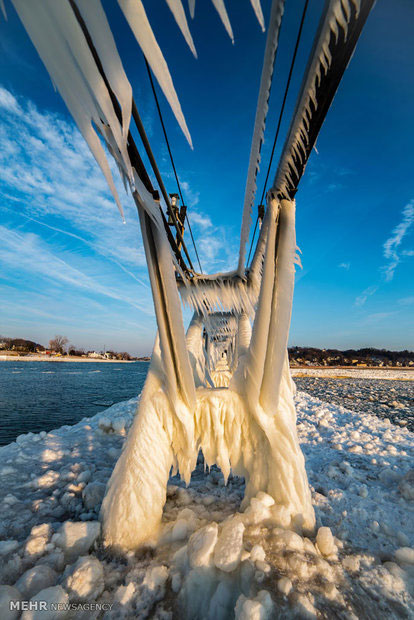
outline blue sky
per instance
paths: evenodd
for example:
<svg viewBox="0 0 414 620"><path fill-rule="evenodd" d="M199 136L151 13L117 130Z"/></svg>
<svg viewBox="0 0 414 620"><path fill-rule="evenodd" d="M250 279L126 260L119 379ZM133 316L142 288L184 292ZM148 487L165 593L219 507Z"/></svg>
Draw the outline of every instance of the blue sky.
<svg viewBox="0 0 414 620"><path fill-rule="evenodd" d="M414 4L411 0L381 0L373 10L322 130L297 194L297 236L303 267L297 274L290 344L340 348L373 346L397 349L413 348L414 170L414 39L412 35ZM135 207L120 187L127 222L124 226L102 175L83 142L11 6L7 0L8 22L0 19L0 334L25 337L44 343L57 333L65 334L74 345L97 349L110 348L143 354L151 351L155 328L154 313ZM195 150L190 150L161 94L160 99L204 269L211 272L236 266L244 187L265 38L247 0L226 0L236 42L233 47L211 3L197 1L195 20L190 24L199 59L193 59L164 0L144 0L147 12L170 69L192 137ZM114 0L104 3L145 126L169 191L177 191L140 51ZM291 0L287 3L274 79L259 188L260 194L303 3ZM323 0L311 0L275 161L282 146ZM262 1L266 22L271 2Z"/></svg>

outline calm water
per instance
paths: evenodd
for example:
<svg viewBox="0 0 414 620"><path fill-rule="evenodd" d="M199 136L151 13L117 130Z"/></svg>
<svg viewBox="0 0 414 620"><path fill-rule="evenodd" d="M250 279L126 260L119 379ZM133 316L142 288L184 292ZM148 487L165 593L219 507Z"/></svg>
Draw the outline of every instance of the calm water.
<svg viewBox="0 0 414 620"><path fill-rule="evenodd" d="M148 362L127 363L25 362L0 361L0 446L9 443L22 433L48 431L66 424L73 424L85 417L90 417L115 403L134 397L141 391L149 366Z"/></svg>

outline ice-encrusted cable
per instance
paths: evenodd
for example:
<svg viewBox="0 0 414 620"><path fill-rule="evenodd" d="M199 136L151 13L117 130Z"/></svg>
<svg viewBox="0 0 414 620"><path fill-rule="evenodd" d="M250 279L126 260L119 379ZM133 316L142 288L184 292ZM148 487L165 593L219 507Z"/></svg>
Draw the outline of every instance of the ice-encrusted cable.
<svg viewBox="0 0 414 620"><path fill-rule="evenodd" d="M164 136L169 154L173 170L177 184L182 204L183 205L185 204L184 201L180 183L178 177L173 157L168 138L161 110L156 92L149 65L147 60L144 55L145 63L151 86L159 116L163 131ZM203 273L199 257L191 227L189 219L186 212L186 218L189 228L190 234L201 273Z"/></svg>
<svg viewBox="0 0 414 620"><path fill-rule="evenodd" d="M308 6L309 0L305 0L303 11L293 54L290 68L286 85L283 99L276 130L269 163L261 197L259 204L262 204L265 194L270 171L279 134L285 106L289 89L294 67L302 33L305 18ZM258 224L259 216L257 216L254 230L248 256L247 265L249 265L250 258L253 246L255 236Z"/></svg>

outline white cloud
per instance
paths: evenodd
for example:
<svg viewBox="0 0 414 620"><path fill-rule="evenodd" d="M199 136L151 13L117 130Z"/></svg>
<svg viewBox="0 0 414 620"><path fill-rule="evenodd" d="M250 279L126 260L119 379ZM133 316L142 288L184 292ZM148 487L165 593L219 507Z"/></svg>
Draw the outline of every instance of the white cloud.
<svg viewBox="0 0 414 620"><path fill-rule="evenodd" d="M16 99L9 91L4 88L0 86L0 107L10 112L17 114L21 114L21 109Z"/></svg>
<svg viewBox="0 0 414 620"><path fill-rule="evenodd" d="M383 245L383 254L385 259L387 259L387 263L380 268L385 282L390 282L393 278L397 267L401 261L401 256L414 256L414 251L410 250L400 250L400 246L410 230L414 222L414 198L402 209L402 218L399 224L393 230L390 236ZM359 306L364 305L368 298L374 294L380 286L380 284L375 284L365 289L355 300L354 305Z"/></svg>
<svg viewBox="0 0 414 620"><path fill-rule="evenodd" d="M350 262L343 262L338 265L338 267L347 271L350 269Z"/></svg>
<svg viewBox="0 0 414 620"><path fill-rule="evenodd" d="M389 261L383 268L384 275L386 281L390 281L393 279L395 271L401 259L400 254L398 250L405 236L406 236L414 222L414 200L411 200L403 209L401 222L394 228L390 237L386 241L383 246L384 256Z"/></svg>
<svg viewBox="0 0 414 620"><path fill-rule="evenodd" d="M22 270L31 274L33 279L43 277L62 285L67 285L115 300L129 305L152 317L152 306L147 298L147 303L139 303L133 296L129 296L122 290L118 290L115 286L103 285L97 280L65 261L56 251L52 252L38 236L32 233L22 233L11 230L4 226L0 225L0 262L7 266L9 270Z"/></svg>
<svg viewBox="0 0 414 620"><path fill-rule="evenodd" d="M356 298L354 302L355 306L363 306L366 302L368 298L374 294L379 289L378 285L372 285L367 288Z"/></svg>

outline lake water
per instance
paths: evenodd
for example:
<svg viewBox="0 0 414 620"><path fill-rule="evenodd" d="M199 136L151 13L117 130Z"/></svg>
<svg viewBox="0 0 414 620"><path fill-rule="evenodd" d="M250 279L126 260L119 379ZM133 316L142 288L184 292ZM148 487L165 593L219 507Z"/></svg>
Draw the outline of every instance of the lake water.
<svg viewBox="0 0 414 620"><path fill-rule="evenodd" d="M23 362L0 361L0 446L9 443L22 433L48 431L66 424L73 424L85 417L90 417L115 403L129 399L139 394L142 389L148 370L149 362L124 363L64 362Z"/></svg>
<svg viewBox="0 0 414 620"><path fill-rule="evenodd" d="M141 392L148 370L149 362L126 363L26 362L0 361L0 446L9 443L22 433L48 431L66 424L74 424L83 418L92 416L115 403L132 398ZM414 430L414 406L413 391L414 383L410 381L362 379L335 379L307 377L294 379L298 388L325 401L343 406L356 412L362 411L376 415L382 418L387 417L394 423L405 423L410 430Z"/></svg>

